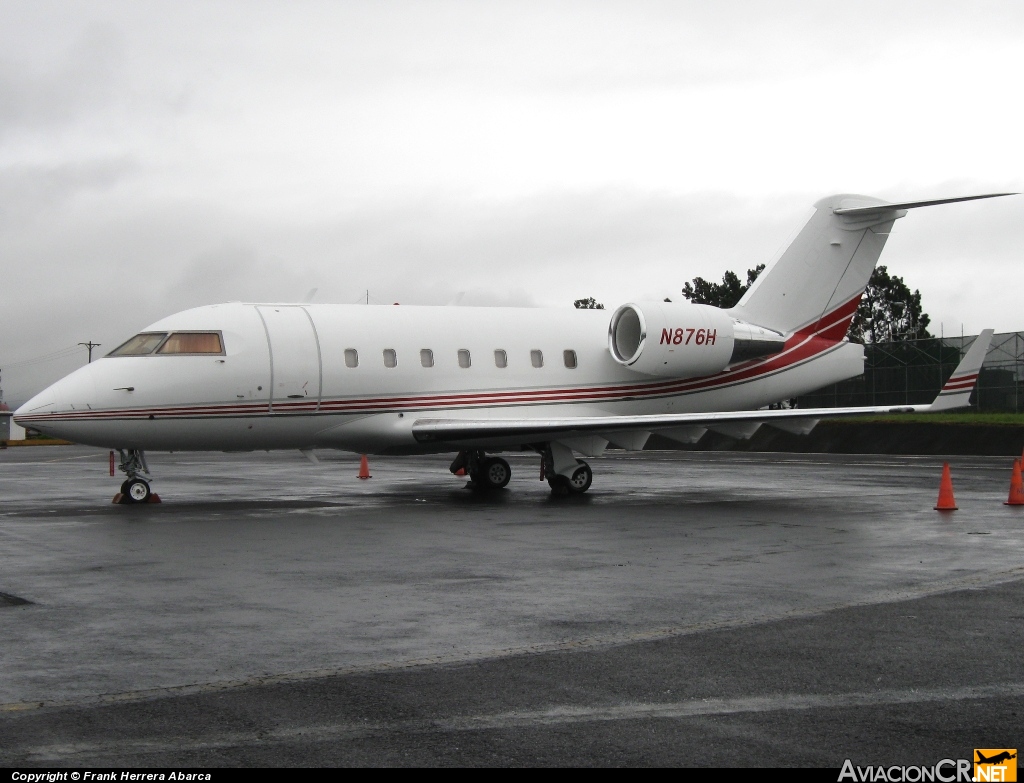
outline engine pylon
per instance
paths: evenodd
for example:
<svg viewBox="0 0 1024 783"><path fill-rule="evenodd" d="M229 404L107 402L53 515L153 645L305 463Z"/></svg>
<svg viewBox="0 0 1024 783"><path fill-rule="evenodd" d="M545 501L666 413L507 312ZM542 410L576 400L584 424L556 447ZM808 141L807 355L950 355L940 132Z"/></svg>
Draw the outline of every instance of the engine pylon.
<svg viewBox="0 0 1024 783"><path fill-rule="evenodd" d="M937 510L949 511L958 509L954 496L950 468L948 463L944 463L937 504L934 508Z"/></svg>
<svg viewBox="0 0 1024 783"><path fill-rule="evenodd" d="M1022 460L1015 460L1014 463L1008 499L1004 504L1013 506L1024 505L1024 480L1022 480Z"/></svg>

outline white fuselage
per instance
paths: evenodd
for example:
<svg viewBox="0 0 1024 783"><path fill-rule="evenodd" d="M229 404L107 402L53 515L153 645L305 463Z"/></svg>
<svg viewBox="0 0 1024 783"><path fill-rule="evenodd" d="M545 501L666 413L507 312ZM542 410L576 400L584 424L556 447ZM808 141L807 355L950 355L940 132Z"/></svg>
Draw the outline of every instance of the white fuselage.
<svg viewBox="0 0 1024 783"><path fill-rule="evenodd" d="M418 443L411 433L413 421L423 418L504 418L658 414L754 409L861 373L863 365L862 347L807 332L788 336L785 351L770 357L745 362L701 378L666 378L642 374L615 361L609 350L609 313L602 310L231 303L190 309L154 323L146 332L217 330L223 337L223 355L107 356L78 370L31 399L16 414L18 421L47 434L101 447L149 450L239 450L329 447L367 453L415 453L456 448ZM504 354L506 367L496 357L496 351Z"/></svg>

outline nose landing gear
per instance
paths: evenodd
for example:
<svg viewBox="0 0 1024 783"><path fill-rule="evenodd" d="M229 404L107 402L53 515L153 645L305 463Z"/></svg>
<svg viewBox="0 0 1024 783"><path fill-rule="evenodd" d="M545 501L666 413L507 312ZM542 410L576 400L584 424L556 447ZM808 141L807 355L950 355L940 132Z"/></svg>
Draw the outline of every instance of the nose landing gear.
<svg viewBox="0 0 1024 783"><path fill-rule="evenodd" d="M161 503L158 495L152 492L149 482L152 478L142 450L132 449L126 450L118 449L120 456L119 469L128 476L121 486L121 490L115 497L113 502L120 504L151 503Z"/></svg>

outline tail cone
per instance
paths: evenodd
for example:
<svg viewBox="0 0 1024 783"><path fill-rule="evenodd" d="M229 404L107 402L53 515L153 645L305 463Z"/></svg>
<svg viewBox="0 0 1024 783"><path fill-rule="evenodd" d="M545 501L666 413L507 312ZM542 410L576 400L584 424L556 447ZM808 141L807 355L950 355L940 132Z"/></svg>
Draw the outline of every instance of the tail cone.
<svg viewBox="0 0 1024 783"><path fill-rule="evenodd" d="M1015 460L1012 475L1008 500L1003 504L1008 505L1024 505L1024 481L1022 481L1022 460Z"/></svg>
<svg viewBox="0 0 1024 783"><path fill-rule="evenodd" d="M361 455L361 461L358 476L359 479L370 479L371 477L369 470L368 460L366 455Z"/></svg>
<svg viewBox="0 0 1024 783"><path fill-rule="evenodd" d="M934 510L958 510L954 496L949 465L948 463L944 463L937 504Z"/></svg>

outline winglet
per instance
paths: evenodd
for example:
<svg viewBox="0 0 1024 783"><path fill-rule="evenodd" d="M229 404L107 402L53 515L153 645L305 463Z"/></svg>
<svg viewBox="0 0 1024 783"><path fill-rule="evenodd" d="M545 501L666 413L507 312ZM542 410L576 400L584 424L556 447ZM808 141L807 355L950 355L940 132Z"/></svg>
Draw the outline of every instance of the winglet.
<svg viewBox="0 0 1024 783"><path fill-rule="evenodd" d="M986 329L981 332L939 393L934 402L928 408L929 412L951 410L968 406L970 396L977 383L981 367L987 353L994 331L993 329Z"/></svg>

